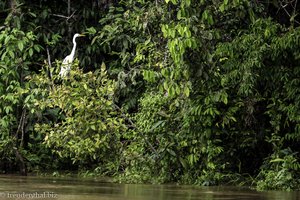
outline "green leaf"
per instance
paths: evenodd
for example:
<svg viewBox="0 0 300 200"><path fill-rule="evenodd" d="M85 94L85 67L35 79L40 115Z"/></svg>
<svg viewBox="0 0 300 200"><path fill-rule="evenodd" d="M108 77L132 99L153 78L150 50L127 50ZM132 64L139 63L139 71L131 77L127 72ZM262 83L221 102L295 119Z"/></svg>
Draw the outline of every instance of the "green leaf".
<svg viewBox="0 0 300 200"><path fill-rule="evenodd" d="M206 20L208 17L208 12L209 11L205 10L202 15L202 19Z"/></svg>
<svg viewBox="0 0 300 200"><path fill-rule="evenodd" d="M169 86L171 87L168 87L168 93L170 96L174 96L175 94L175 90L173 86Z"/></svg>
<svg viewBox="0 0 300 200"><path fill-rule="evenodd" d="M1 59L3 62L6 57L7 51L6 51L1 55Z"/></svg>
<svg viewBox="0 0 300 200"><path fill-rule="evenodd" d="M105 72L106 70L106 66L104 62L102 62L101 67L101 72Z"/></svg>
<svg viewBox="0 0 300 200"><path fill-rule="evenodd" d="M14 52L10 51L8 51L9 54L12 59L16 58L15 57L15 56Z"/></svg>
<svg viewBox="0 0 300 200"><path fill-rule="evenodd" d="M186 162L183 158L179 157L179 160L182 166L186 169L188 168L186 167L188 167Z"/></svg>
<svg viewBox="0 0 300 200"><path fill-rule="evenodd" d="M168 148L167 150L172 156L176 157L176 153L171 149Z"/></svg>
<svg viewBox="0 0 300 200"><path fill-rule="evenodd" d="M168 83L165 81L163 84L164 89L167 90L168 90L169 86L168 88Z"/></svg>
<svg viewBox="0 0 300 200"><path fill-rule="evenodd" d="M177 13L177 19L180 20L182 15L181 12L181 11L180 9Z"/></svg>
<svg viewBox="0 0 300 200"><path fill-rule="evenodd" d="M185 0L186 5L188 8L191 4L191 0Z"/></svg>
<svg viewBox="0 0 300 200"><path fill-rule="evenodd" d="M94 125L89 126L91 127L91 129L95 131L96 130L96 126Z"/></svg>
<svg viewBox="0 0 300 200"><path fill-rule="evenodd" d="M4 44L7 45L11 37L9 36L7 36L4 41Z"/></svg>
<svg viewBox="0 0 300 200"><path fill-rule="evenodd" d="M219 8L220 11L223 12L224 12L225 8L225 4L223 2Z"/></svg>
<svg viewBox="0 0 300 200"><path fill-rule="evenodd" d="M210 14L208 18L208 23L211 25L215 24L214 23L213 16Z"/></svg>
<svg viewBox="0 0 300 200"><path fill-rule="evenodd" d="M92 34L92 35L97 33L96 29L93 27L89 27L91 28L87 28L87 32L90 34Z"/></svg>
<svg viewBox="0 0 300 200"><path fill-rule="evenodd" d="M29 50L29 56L32 57L33 53L33 49L31 47Z"/></svg>
<svg viewBox="0 0 300 200"><path fill-rule="evenodd" d="M186 97L189 97L190 93L189 87L185 87L184 89L184 93Z"/></svg>
<svg viewBox="0 0 300 200"><path fill-rule="evenodd" d="M181 91L180 87L176 84L175 87L176 94L180 95Z"/></svg>
<svg viewBox="0 0 300 200"><path fill-rule="evenodd" d="M22 41L19 41L18 43L18 47L20 51L23 51L24 47L24 45Z"/></svg>
<svg viewBox="0 0 300 200"><path fill-rule="evenodd" d="M7 114L11 113L9 112L12 111L12 107L10 106L6 106L4 109L6 113Z"/></svg>
<svg viewBox="0 0 300 200"><path fill-rule="evenodd" d="M191 32L188 27L185 27L184 30L185 34L186 32L186 37L189 38L191 37Z"/></svg>
<svg viewBox="0 0 300 200"><path fill-rule="evenodd" d="M35 45L33 46L35 51L40 52L41 48L39 45Z"/></svg>
<svg viewBox="0 0 300 200"><path fill-rule="evenodd" d="M164 121L162 120L160 121L159 121L154 124L149 131L150 132L151 132L161 125Z"/></svg>
<svg viewBox="0 0 300 200"><path fill-rule="evenodd" d="M284 159L278 158L274 159L269 162L284 162Z"/></svg>
<svg viewBox="0 0 300 200"><path fill-rule="evenodd" d="M87 89L88 91L88 87L86 83L85 84L84 82L83 87L86 91Z"/></svg>

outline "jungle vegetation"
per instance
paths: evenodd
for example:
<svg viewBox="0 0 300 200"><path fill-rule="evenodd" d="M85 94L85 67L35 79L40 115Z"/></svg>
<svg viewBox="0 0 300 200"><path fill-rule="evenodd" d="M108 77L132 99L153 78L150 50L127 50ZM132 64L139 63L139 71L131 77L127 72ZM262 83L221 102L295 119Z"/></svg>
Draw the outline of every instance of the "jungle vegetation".
<svg viewBox="0 0 300 200"><path fill-rule="evenodd" d="M113 177L121 181L139 183L143 182L154 183L175 182L185 184L211 185L245 183L250 184L261 190L272 189L290 190L299 188L300 182L300 29L299 4L297 0L275 0L269 1L249 0L91 0L1 0L0 5L0 173L19 173L25 175L29 172L54 171L67 171ZM72 49L72 38L75 33L83 33L87 37L78 39L77 59L73 64L70 75L65 80L58 76L62 60Z"/></svg>

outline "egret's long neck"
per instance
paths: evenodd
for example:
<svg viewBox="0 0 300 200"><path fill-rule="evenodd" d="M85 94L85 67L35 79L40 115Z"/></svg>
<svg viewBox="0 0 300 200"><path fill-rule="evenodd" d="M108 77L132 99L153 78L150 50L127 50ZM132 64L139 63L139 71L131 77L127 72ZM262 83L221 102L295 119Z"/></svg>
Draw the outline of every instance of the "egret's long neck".
<svg viewBox="0 0 300 200"><path fill-rule="evenodd" d="M75 40L76 38L77 37L73 37L73 47L70 55L72 56L70 57L74 57L76 48L76 44L77 45Z"/></svg>

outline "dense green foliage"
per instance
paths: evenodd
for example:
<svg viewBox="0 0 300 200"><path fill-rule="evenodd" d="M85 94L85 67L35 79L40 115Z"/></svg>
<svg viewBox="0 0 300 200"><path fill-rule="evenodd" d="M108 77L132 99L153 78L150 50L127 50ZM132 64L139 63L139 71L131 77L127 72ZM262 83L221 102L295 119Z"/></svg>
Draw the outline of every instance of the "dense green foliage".
<svg viewBox="0 0 300 200"><path fill-rule="evenodd" d="M269 2L238 0L195 1L191 0L166 0L82 1L7 0L0 3L0 168L3 173L18 171L22 173L47 170L65 170L86 172L117 177L120 181L137 182L175 182L205 185L214 185L226 183L242 183L253 184L259 189L297 189L300 184L299 142L300 138L300 33L297 1L276 0ZM73 63L71 73L65 80L58 76L62 59L70 51L72 35L77 32L84 33L87 37L78 40L77 60Z"/></svg>

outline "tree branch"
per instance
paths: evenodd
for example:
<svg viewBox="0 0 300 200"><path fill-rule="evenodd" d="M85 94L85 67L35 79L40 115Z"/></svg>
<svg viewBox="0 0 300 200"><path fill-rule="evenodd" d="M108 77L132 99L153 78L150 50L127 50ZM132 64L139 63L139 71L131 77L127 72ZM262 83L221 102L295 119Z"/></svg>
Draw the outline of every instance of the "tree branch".
<svg viewBox="0 0 300 200"><path fill-rule="evenodd" d="M52 68L51 59L48 47L46 47L47 54L48 58L48 73L51 80L52 80L52 76L51 69Z"/></svg>
<svg viewBox="0 0 300 200"><path fill-rule="evenodd" d="M50 15L54 16L66 19L67 21L72 18L73 18L73 17L76 12L76 9L71 15L67 16L59 14L52 14Z"/></svg>

